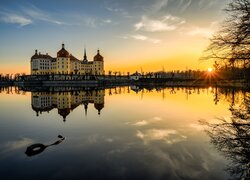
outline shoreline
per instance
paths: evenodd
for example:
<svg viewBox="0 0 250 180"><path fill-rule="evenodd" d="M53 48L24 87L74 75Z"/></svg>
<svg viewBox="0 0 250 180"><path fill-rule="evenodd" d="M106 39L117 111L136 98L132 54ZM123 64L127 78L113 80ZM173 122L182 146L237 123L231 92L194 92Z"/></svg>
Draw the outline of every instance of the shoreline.
<svg viewBox="0 0 250 180"><path fill-rule="evenodd" d="M169 80L165 81L162 79L142 81L141 80L137 81L126 80L122 79L116 79L111 80L66 80L44 81L10 81L0 82L0 86L4 86L33 87L40 87L38 86L47 87L85 87L118 86L130 85L141 86L159 86L174 87L172 86L181 87L211 87L209 86L216 87L224 87L249 88L250 86L250 82L246 82L243 80L219 80L215 81L193 80L179 80L181 79L175 80Z"/></svg>

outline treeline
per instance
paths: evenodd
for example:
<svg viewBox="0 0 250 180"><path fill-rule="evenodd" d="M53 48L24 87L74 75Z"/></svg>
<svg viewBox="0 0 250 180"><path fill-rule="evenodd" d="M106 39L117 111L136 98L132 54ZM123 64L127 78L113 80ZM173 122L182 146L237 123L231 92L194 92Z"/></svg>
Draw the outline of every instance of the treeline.
<svg viewBox="0 0 250 180"><path fill-rule="evenodd" d="M3 75L5 74L0 74L0 82L5 82L14 81L19 80L17 79L21 76L24 76L26 74L22 73L24 74L17 73L15 74L7 74Z"/></svg>
<svg viewBox="0 0 250 180"><path fill-rule="evenodd" d="M192 70L187 70L183 71L179 70L176 70L172 71L162 71L154 72L142 73L142 78L159 78L177 80L200 80L215 79L213 80L219 79L218 76L217 72L213 71L209 72L211 71Z"/></svg>
<svg viewBox="0 0 250 180"><path fill-rule="evenodd" d="M226 65L222 66L218 66L218 65L215 61L215 66L214 64L216 75L217 73L217 78L219 79L236 80L245 80L246 82L250 82L250 69L249 67L245 68L241 67L234 67Z"/></svg>

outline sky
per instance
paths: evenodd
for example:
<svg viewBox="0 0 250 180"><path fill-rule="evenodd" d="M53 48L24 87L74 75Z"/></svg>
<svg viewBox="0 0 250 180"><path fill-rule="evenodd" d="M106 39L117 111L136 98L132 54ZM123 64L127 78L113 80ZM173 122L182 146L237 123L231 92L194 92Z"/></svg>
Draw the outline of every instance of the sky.
<svg viewBox="0 0 250 180"><path fill-rule="evenodd" d="M92 60L98 48L104 57L105 65L105 71L119 71L124 73L138 71L149 72L163 70L175 70L198 69L203 70L212 66L212 61L206 62L199 60L203 52L209 43L209 39L212 35L219 27L226 15L223 9L230 0L90 0L45 0L41 1L33 0L0 0L0 73L4 74L9 73L30 73L30 59L36 49L42 53L48 53L55 58L63 42L68 51L78 58L82 60L84 47L86 47L88 59Z"/></svg>

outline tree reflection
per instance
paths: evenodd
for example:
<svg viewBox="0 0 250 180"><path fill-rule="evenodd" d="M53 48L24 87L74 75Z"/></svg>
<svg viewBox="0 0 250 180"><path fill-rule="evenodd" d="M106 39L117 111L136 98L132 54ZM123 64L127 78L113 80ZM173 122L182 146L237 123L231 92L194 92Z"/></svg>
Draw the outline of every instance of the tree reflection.
<svg viewBox="0 0 250 180"><path fill-rule="evenodd" d="M216 122L201 121L206 126L205 131L209 135L211 143L228 159L230 160L230 164L228 165L227 170L230 174L232 179L250 179L250 119L250 93L247 93L242 99L242 103L238 105L231 105L230 110L232 112L232 116L228 119L220 119Z"/></svg>

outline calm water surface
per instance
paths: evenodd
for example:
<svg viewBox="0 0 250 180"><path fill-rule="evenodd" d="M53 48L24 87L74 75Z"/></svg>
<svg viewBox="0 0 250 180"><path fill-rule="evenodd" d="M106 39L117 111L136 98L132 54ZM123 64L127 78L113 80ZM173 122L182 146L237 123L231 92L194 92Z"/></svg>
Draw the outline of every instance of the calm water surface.
<svg viewBox="0 0 250 180"><path fill-rule="evenodd" d="M226 147L218 141L214 142L214 132L209 123L217 123L221 119L228 122L232 116L232 106L240 105L249 93L237 90L209 88L152 88L124 87L96 90L76 90L55 89L49 92L25 91L13 88L2 88L0 95L0 179L120 179L227 179L233 176L238 177L237 173L247 174L247 170L243 168L242 161L239 171L230 175L234 158L229 158L222 149ZM249 154L249 144L247 148Z"/></svg>

